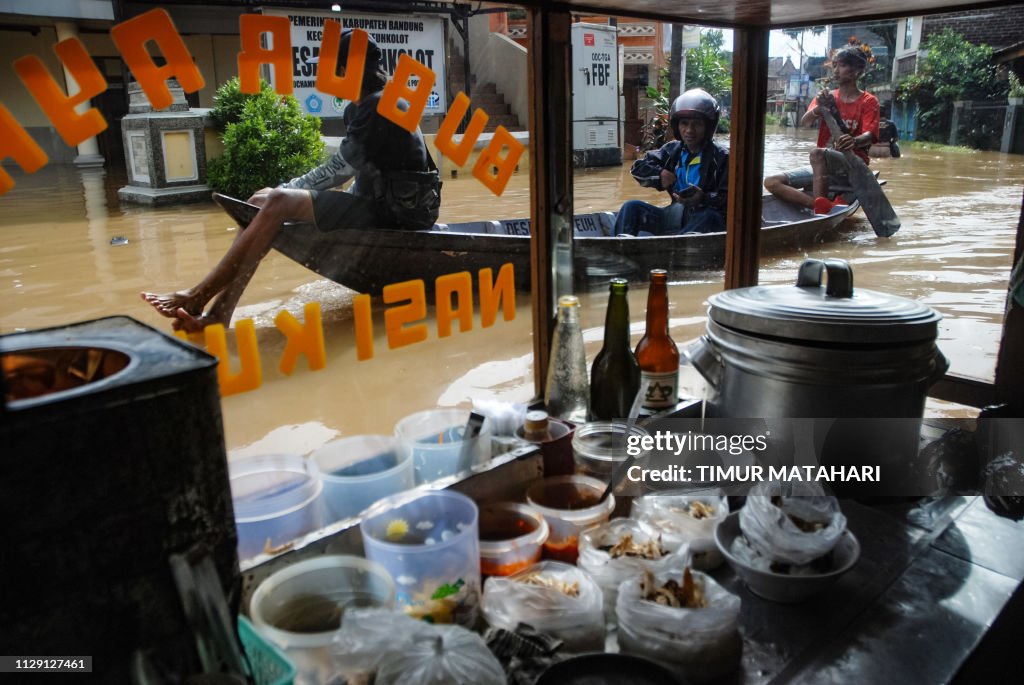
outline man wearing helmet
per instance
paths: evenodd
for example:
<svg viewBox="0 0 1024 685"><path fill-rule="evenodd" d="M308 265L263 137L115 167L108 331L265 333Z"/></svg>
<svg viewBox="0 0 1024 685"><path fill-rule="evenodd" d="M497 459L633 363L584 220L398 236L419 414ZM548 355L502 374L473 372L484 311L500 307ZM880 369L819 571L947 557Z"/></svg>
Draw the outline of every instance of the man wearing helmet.
<svg viewBox="0 0 1024 685"><path fill-rule="evenodd" d="M440 200L440 179L419 128L410 132L376 112L388 76L383 67L381 48L369 36L359 100L343 110L346 134L338 152L325 163L299 177L272 188L261 188L248 201L262 207L245 231L241 230L221 261L194 288L166 294L141 293L143 299L163 315L174 319L173 327L195 332L215 323L228 325L239 298L285 222L313 223L322 231L367 227L409 229L429 229L437 219ZM338 74L344 76L353 29L343 29L339 45ZM331 192L354 177L355 181L347 191Z"/></svg>
<svg viewBox="0 0 1024 685"><path fill-rule="evenodd" d="M771 176L765 180L764 187L776 197L791 203L811 208L818 214L828 214L834 206L845 204L840 196L834 203L828 199L830 185L848 185L849 166L842 151L851 150L867 164L869 163L868 148L879 139L879 102L875 96L859 89L857 82L872 58L868 46L857 44L853 38L851 44L838 51L832 61L834 73L839 87L833 91L823 90L810 104L801 121L801 126L809 126L819 121L818 147L810 152L810 166ZM843 133L832 144L834 149L828 148L830 132L821 115L822 108L829 109ZM806 189L812 189L813 197L804 193Z"/></svg>
<svg viewBox="0 0 1024 685"><path fill-rule="evenodd" d="M728 151L713 141L720 115L720 107L716 99L702 89L691 89L679 96L672 105L670 127L676 139L655 150L649 151L632 165L630 172L641 186L667 191L673 200L667 207L660 207L638 200L626 201L617 215L615 234L648 235L675 235L692 232L706 233L724 231L727 193Z"/></svg>

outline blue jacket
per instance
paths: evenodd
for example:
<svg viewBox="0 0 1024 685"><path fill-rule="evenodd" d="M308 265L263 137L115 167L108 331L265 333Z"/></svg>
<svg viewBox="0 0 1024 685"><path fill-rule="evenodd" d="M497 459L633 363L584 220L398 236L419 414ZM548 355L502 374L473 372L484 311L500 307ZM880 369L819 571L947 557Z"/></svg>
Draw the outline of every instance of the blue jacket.
<svg viewBox="0 0 1024 685"><path fill-rule="evenodd" d="M728 150L713 141L708 141L701 152L700 181L698 185L705 194L703 202L699 207L709 207L721 213L725 217L727 201L728 171ZM641 158L636 160L631 167L631 174L641 186L661 189L661 170L669 170L674 174L683 150L683 142L673 140L658 149L649 151Z"/></svg>

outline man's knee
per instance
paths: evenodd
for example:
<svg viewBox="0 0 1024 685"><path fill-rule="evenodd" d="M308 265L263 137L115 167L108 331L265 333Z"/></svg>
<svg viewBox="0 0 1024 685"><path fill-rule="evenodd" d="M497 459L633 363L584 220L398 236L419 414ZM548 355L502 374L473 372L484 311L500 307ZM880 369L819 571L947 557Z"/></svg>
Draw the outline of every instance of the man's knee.
<svg viewBox="0 0 1024 685"><path fill-rule="evenodd" d="M775 193L781 186L789 185L787 176L783 174L778 174L766 177L764 184L765 189L771 193Z"/></svg>
<svg viewBox="0 0 1024 685"><path fill-rule="evenodd" d="M308 191L300 189L282 188L273 188L268 194L262 211L271 215L293 217L306 213L302 211L306 204L310 202Z"/></svg>
<svg viewBox="0 0 1024 685"><path fill-rule="evenodd" d="M822 148L814 148L809 154L809 159L812 166L817 167L825 164L825 150Z"/></svg>

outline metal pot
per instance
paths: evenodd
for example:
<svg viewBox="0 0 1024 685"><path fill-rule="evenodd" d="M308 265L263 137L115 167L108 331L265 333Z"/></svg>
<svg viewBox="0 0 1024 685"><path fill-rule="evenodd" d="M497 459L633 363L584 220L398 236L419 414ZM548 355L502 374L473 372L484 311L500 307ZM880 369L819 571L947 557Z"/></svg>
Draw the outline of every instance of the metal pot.
<svg viewBox="0 0 1024 685"><path fill-rule="evenodd" d="M892 430L878 431L879 421L871 424L877 449L884 440L891 455L894 438L901 445L897 462L913 463L927 389L945 373L949 363L935 345L940 315L930 308L907 299L867 290L854 291L852 270L845 260L807 260L800 266L796 285L758 286L727 291L711 296L706 334L685 352L706 381L706 416L728 418L876 418L899 419L895 437ZM821 285L826 272L828 285Z"/></svg>

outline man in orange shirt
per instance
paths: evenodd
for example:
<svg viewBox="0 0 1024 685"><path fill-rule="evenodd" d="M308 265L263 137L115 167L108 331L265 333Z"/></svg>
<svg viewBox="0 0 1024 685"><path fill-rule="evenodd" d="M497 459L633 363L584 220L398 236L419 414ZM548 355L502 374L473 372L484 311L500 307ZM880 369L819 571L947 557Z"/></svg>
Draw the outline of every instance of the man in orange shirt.
<svg viewBox="0 0 1024 685"><path fill-rule="evenodd" d="M848 184L848 163L842 151L851 150L868 165L869 161L867 150L879 137L879 102L875 96L860 89L856 83L873 58L867 45L851 44L838 51L832 60L834 73L839 87L833 91L823 90L810 104L801 121L801 126L809 126L819 121L818 147L810 152L810 166L768 177L765 181L765 188L775 196L788 202L814 209L815 213L828 214L834 206L828 195L830 185ZM822 108L829 108L843 133L827 148L831 135L821 115ZM803 191L809 188L813 191L813 198ZM834 204L845 204L839 197Z"/></svg>

